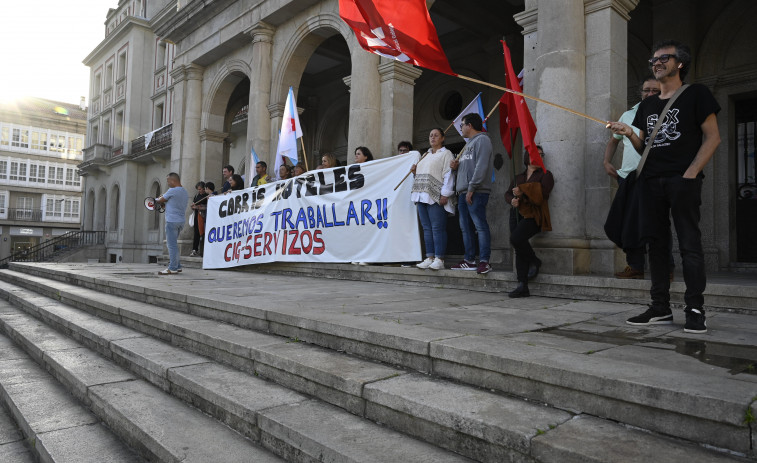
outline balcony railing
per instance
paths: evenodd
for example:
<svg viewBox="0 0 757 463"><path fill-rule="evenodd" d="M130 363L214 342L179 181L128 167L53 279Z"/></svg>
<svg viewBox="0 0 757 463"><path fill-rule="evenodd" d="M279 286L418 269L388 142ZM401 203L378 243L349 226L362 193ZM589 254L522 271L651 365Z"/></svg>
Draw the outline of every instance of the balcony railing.
<svg viewBox="0 0 757 463"><path fill-rule="evenodd" d="M42 221L43 213L42 209L16 208L8 208L8 220L23 221L35 221L37 222Z"/></svg>
<svg viewBox="0 0 757 463"><path fill-rule="evenodd" d="M172 140L172 123L161 128L156 131L152 132L152 136L146 144L149 135L144 135L136 139L132 140L129 157L133 158L152 153L159 150L170 147Z"/></svg>
<svg viewBox="0 0 757 463"><path fill-rule="evenodd" d="M112 146L103 144L96 144L84 149L84 161L105 161L109 156L112 151Z"/></svg>

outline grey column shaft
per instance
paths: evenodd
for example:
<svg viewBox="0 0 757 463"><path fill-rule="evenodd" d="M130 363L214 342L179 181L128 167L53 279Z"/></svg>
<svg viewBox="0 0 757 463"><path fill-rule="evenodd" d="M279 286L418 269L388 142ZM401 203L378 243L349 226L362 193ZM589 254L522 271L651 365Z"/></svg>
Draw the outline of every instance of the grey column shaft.
<svg viewBox="0 0 757 463"><path fill-rule="evenodd" d="M381 145L380 122L380 91L381 87L378 70L378 65L380 60L378 56L361 49L356 45L352 54L352 63L348 141L347 160L348 164L354 162L354 151L359 146L366 146L373 151L377 151Z"/></svg>

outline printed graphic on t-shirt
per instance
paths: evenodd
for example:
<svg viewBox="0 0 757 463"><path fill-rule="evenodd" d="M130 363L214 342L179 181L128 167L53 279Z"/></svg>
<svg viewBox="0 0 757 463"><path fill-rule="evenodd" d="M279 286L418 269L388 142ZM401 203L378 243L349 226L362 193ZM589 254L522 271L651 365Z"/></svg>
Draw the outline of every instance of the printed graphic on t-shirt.
<svg viewBox="0 0 757 463"><path fill-rule="evenodd" d="M654 146L666 146L670 144L664 142L677 140L682 134L676 129L679 122L678 115L679 109L675 108L671 108L668 112L654 140ZM649 139L659 118L659 114L650 114L647 119L647 135L645 142L647 144L649 143Z"/></svg>

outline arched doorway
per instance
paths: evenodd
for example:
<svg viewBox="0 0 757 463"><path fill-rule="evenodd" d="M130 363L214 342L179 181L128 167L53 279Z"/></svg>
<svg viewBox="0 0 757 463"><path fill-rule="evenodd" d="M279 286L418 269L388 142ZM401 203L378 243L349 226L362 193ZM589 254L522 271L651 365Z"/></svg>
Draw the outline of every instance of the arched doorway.
<svg viewBox="0 0 757 463"><path fill-rule="evenodd" d="M249 66L242 61L229 60L217 74L218 78L211 86L207 109L204 113L205 117L201 134L202 152L202 164L199 179L188 179L187 182L192 184L198 180L211 181L221 186L221 169L228 164L235 168L235 173L244 174L240 169L244 167L244 161L249 154L247 150L247 130L249 97L250 91Z"/></svg>
<svg viewBox="0 0 757 463"><path fill-rule="evenodd" d="M300 118L307 152L309 168L313 168L318 165L322 154L329 153L334 154L341 164L348 163L347 147L349 120L349 90L343 79L351 74L350 52L344 38L335 31L329 29L333 35L325 40L314 50L305 67L298 85L297 106L303 110ZM378 147L371 148L376 151Z"/></svg>

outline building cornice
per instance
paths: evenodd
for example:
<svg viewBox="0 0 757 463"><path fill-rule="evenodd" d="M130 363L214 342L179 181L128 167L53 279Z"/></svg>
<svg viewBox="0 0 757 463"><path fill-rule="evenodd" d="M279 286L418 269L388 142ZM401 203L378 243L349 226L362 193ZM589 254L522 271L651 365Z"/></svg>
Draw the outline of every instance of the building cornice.
<svg viewBox="0 0 757 463"><path fill-rule="evenodd" d="M422 70L410 65L393 60L378 65L378 71L380 78L380 82L383 82L394 79L413 85L415 84L415 80L421 76Z"/></svg>
<svg viewBox="0 0 757 463"><path fill-rule="evenodd" d="M627 21L630 21L630 12L634 10L638 4L640 0L584 0L585 11L585 15L609 8L613 9Z"/></svg>
<svg viewBox="0 0 757 463"><path fill-rule="evenodd" d="M538 8L534 8L532 9L523 11L523 12L512 15L517 24L524 28L521 35L526 35L531 33L536 32L537 28L538 12Z"/></svg>
<svg viewBox="0 0 757 463"><path fill-rule="evenodd" d="M117 42L124 38L131 30L133 28L142 28L150 31L150 26L148 21L142 18L134 17L129 17L119 24L114 31L106 36L100 44L91 52L82 61L85 66L93 66L103 53L112 53L111 47L113 47L115 42Z"/></svg>

